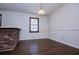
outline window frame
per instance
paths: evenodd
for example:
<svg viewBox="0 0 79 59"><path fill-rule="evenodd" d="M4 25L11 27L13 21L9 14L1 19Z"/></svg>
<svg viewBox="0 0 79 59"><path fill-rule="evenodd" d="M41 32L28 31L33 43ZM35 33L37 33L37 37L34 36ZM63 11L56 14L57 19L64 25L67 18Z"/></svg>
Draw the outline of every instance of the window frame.
<svg viewBox="0 0 79 59"><path fill-rule="evenodd" d="M0 14L1 19L0 20L0 28L2 24L2 14Z"/></svg>
<svg viewBox="0 0 79 59"><path fill-rule="evenodd" d="M30 17L29 22L29 32L32 33L39 33L39 23L39 18L34 17ZM37 28L38 30L36 31L31 31L31 19L36 19L37 21Z"/></svg>

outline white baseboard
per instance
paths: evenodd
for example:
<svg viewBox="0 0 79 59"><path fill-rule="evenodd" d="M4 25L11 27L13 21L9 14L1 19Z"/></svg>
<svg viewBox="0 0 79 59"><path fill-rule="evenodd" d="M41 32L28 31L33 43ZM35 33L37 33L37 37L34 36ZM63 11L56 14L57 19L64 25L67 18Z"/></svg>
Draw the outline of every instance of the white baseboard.
<svg viewBox="0 0 79 59"><path fill-rule="evenodd" d="M31 39L18 39L21 40L33 40L44 39L50 39L48 38L34 38L36 39L33 38Z"/></svg>
<svg viewBox="0 0 79 59"><path fill-rule="evenodd" d="M53 39L50 39L61 43L72 47L75 48L79 49L79 46L75 45L65 42Z"/></svg>
<svg viewBox="0 0 79 59"><path fill-rule="evenodd" d="M60 41L56 39L46 38L37 38L35 39L21 39L24 40L33 40L44 39L48 39L56 41L69 46L79 49L79 46L71 44L66 42Z"/></svg>

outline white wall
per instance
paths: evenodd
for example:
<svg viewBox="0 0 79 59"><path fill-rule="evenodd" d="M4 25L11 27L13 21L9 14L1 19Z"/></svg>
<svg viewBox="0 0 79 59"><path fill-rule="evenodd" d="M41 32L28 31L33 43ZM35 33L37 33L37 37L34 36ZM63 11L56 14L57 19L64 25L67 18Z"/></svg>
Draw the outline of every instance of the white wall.
<svg viewBox="0 0 79 59"><path fill-rule="evenodd" d="M20 36L20 40L24 40L33 39L46 38L48 38L48 17L46 16L39 16L34 14L22 13L17 12L5 11L0 10L0 14L2 14L2 27L16 27L21 29ZM39 18L39 33L29 33L29 17L35 17Z"/></svg>
<svg viewBox="0 0 79 59"><path fill-rule="evenodd" d="M50 18L49 25L50 27L49 32L50 30L49 34L49 37L53 40L55 40L63 43L74 47L79 48L79 4L67 4L65 5L59 9L55 11L55 12L51 14L49 18Z"/></svg>

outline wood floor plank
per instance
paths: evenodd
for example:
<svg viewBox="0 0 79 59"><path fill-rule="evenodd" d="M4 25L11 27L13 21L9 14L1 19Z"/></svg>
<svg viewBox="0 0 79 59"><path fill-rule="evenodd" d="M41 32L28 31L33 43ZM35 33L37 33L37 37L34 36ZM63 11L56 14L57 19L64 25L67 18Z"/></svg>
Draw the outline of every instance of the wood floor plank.
<svg viewBox="0 0 79 59"><path fill-rule="evenodd" d="M74 48L60 43L49 39L39 39L35 40L21 40L18 44L14 50L10 51L0 52L0 55L79 55L79 49Z"/></svg>

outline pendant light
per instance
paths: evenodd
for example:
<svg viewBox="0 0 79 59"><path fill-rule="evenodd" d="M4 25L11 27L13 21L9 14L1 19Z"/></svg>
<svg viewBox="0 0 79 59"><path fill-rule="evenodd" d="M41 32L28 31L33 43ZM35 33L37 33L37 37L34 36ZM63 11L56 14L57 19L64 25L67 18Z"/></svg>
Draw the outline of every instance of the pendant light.
<svg viewBox="0 0 79 59"><path fill-rule="evenodd" d="M45 15L45 11L44 11L42 6L42 2L41 0L40 9L39 11L38 9L38 14L41 15Z"/></svg>

